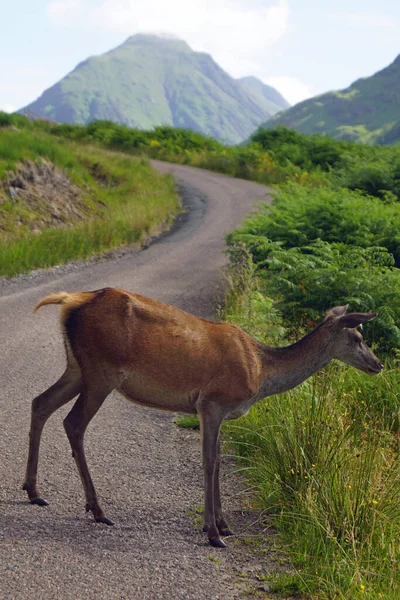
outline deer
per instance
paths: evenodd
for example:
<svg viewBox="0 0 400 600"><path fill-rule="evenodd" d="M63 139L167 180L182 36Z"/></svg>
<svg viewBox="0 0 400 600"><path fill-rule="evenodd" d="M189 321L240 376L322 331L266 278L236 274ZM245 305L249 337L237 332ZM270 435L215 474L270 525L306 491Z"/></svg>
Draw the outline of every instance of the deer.
<svg viewBox="0 0 400 600"><path fill-rule="evenodd" d="M77 396L77 400L63 422L85 493L87 511L91 511L96 522L113 525L100 506L86 461L83 442L86 428L109 394L115 390L136 404L177 413L197 414L200 422L204 479L204 530L208 535L208 542L215 547L226 547L221 537L233 535L222 512L219 477L221 457L220 427L223 420L236 419L245 414L254 403L268 396L282 393L298 385L336 359L372 375L380 373L384 367L367 345L357 327L374 318L378 313L347 313L348 305L335 307L327 312L324 320L303 338L291 345L276 348L265 345L235 325L209 321L157 300L116 288L106 288L95 291L70 293L64 292L49 294L35 306L34 312L44 305L60 304L60 316L67 361L65 372L54 384L32 400L28 459L24 488L32 504L45 506L49 503L40 496L37 484L37 472L40 440L43 428L51 414Z"/></svg>

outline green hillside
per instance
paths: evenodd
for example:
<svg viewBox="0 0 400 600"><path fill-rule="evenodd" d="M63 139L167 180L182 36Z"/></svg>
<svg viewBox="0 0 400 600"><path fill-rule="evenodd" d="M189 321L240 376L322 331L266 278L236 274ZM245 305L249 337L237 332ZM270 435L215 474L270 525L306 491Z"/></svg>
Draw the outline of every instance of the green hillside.
<svg viewBox="0 0 400 600"><path fill-rule="evenodd" d="M18 115L8 115L0 112L0 277L9 276L39 268L46 268L76 259L90 258L112 249L143 242L168 227L180 209L175 183L171 175L161 175L152 168L147 160L93 146L88 143L64 140L44 130L45 123L37 121L32 123Z"/></svg>
<svg viewBox="0 0 400 600"><path fill-rule="evenodd" d="M349 140L386 144L394 143L400 140L400 55L392 64L370 77L357 80L349 88L339 91L333 91L304 101L285 111L278 114L262 126L269 128L279 125L283 125L304 134L325 133L337 138Z"/></svg>
<svg viewBox="0 0 400 600"><path fill-rule="evenodd" d="M26 111L57 122L86 124L94 120L110 120L140 129L150 129L158 125L166 125L193 129L230 143L240 142L251 134L255 128L286 104L279 94L272 88L269 102L267 87L262 94L250 92L238 81L229 76L208 54L195 52L182 40L139 34L129 38L125 43L103 55L92 57L79 64L74 70L59 82L44 92L40 98L20 111Z"/></svg>

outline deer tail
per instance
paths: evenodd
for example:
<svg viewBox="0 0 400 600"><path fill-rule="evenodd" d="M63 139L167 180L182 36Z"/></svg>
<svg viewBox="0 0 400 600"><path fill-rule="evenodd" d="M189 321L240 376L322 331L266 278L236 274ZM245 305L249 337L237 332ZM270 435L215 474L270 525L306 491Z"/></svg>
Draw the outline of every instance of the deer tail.
<svg viewBox="0 0 400 600"><path fill-rule="evenodd" d="M43 306L51 304L57 304L66 305L70 308L77 306L88 300L87 299L88 294L82 293L81 292L75 293L68 293L64 291L57 293L53 293L45 297L40 301L36 305L33 310L34 313Z"/></svg>

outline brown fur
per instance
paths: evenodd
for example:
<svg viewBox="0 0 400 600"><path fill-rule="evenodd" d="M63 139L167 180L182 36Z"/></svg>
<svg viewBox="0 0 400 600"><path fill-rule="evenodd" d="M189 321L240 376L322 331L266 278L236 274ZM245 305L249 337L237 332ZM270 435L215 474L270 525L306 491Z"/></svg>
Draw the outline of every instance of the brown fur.
<svg viewBox="0 0 400 600"><path fill-rule="evenodd" d="M106 288L93 292L51 294L36 304L35 311L48 304L61 304L61 320L67 352L67 369L59 381L33 401L30 447L25 487L32 502L43 503L36 486L36 477L39 445L42 428L52 413L79 393L79 398L64 422L86 493L87 509L92 511L96 520L110 524L100 507L84 456L83 439L85 429L110 392L115 388L131 401L145 406L178 412L197 413L201 422L205 481L205 529L213 546L224 546L219 536L231 534L222 513L219 488L219 471L220 453L219 428L223 419L236 418L246 412L252 404L263 397L290 389L324 366L334 357L372 373L380 371L381 365L355 330L346 329L373 318L374 313L346 315L346 307L338 307L327 313L326 320L300 342L289 347L274 349L262 344L234 325L211 322L150 298L113 288Z"/></svg>

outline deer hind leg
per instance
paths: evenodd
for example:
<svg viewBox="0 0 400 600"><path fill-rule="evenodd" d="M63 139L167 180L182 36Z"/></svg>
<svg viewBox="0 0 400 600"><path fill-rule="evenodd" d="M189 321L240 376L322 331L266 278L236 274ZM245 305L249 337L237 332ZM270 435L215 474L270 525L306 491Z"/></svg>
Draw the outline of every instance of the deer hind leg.
<svg viewBox="0 0 400 600"><path fill-rule="evenodd" d="M220 532L217 525L215 507L215 479L218 450L217 451L219 431L221 420L210 405L201 408L199 412L201 428L204 477L205 499L205 506L203 531L207 531L209 541L212 546L224 548L225 544L220 538Z"/></svg>
<svg viewBox="0 0 400 600"><path fill-rule="evenodd" d="M220 475L221 453L221 445L220 436L218 436L217 445L217 450L216 463L214 475L214 508L217 528L218 528L220 534L224 536L229 536L234 535L232 531L229 527L224 517L222 510L220 494L220 480L219 473Z"/></svg>
<svg viewBox="0 0 400 600"><path fill-rule="evenodd" d="M96 491L89 472L84 451L84 433L90 421L98 411L106 398L112 389L99 388L91 389L85 386L69 414L67 416L64 421L64 425L72 450L72 454L75 460L84 489L86 498L86 511L92 511L96 521L109 525L113 525L112 521L105 517L104 513L98 502Z"/></svg>
<svg viewBox="0 0 400 600"><path fill-rule="evenodd" d="M29 437L29 450L25 481L22 488L27 492L31 503L43 506L48 504L40 495L37 486L37 474L39 449L42 431L45 424L48 419L55 411L78 395L81 390L82 382L79 368L68 366L66 370L60 379L43 393L38 396L32 401L31 414L31 423Z"/></svg>

